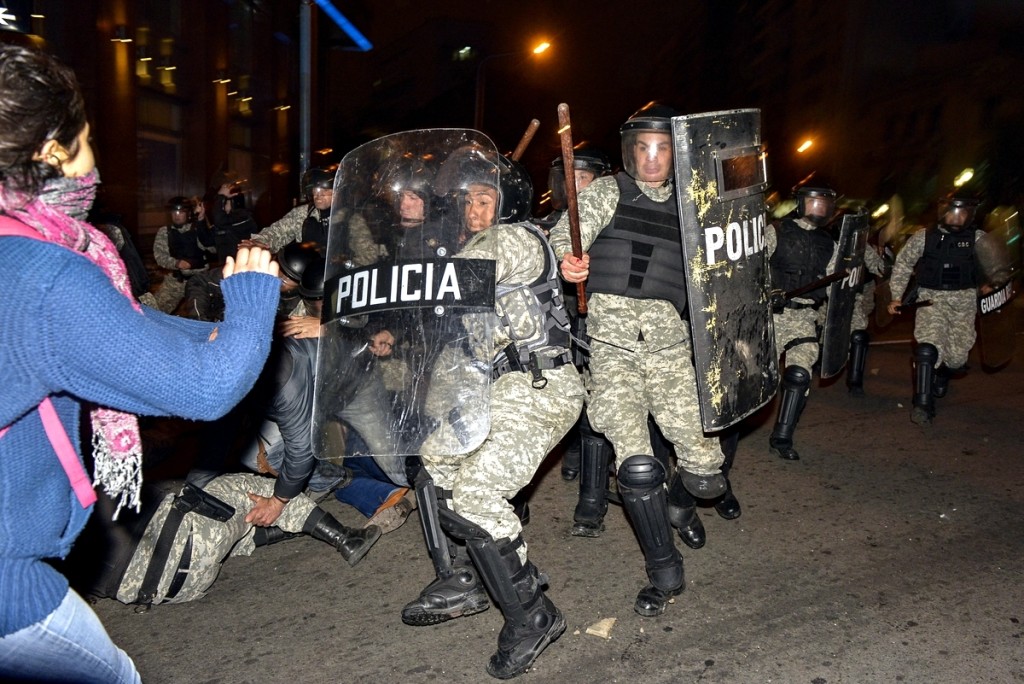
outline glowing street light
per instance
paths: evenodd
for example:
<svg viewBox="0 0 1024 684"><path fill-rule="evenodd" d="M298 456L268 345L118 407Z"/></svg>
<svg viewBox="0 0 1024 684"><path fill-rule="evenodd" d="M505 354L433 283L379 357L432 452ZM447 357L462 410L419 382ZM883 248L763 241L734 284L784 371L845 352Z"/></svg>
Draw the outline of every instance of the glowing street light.
<svg viewBox="0 0 1024 684"><path fill-rule="evenodd" d="M972 168L968 167L961 171L959 175L954 179L953 184L954 186L959 188L968 182L973 178L974 172Z"/></svg>
<svg viewBox="0 0 1024 684"><path fill-rule="evenodd" d="M483 127L485 88L485 67L488 62L494 59L505 57L521 55L521 52L508 52L489 55L482 58L479 63L477 68L474 118L474 128L481 131ZM551 47L551 43L547 41L542 41L535 45L530 51L533 55L539 55L545 52Z"/></svg>
<svg viewBox="0 0 1024 684"><path fill-rule="evenodd" d="M807 139L796 149L797 153L803 153L813 146L813 140Z"/></svg>

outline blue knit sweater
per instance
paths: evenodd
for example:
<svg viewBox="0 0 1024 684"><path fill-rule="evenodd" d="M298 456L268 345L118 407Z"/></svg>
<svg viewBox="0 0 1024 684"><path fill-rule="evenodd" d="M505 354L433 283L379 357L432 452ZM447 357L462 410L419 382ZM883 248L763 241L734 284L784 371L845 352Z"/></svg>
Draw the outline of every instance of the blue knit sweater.
<svg viewBox="0 0 1024 684"><path fill-rule="evenodd" d="M223 415L247 393L262 369L269 349L280 281L266 274L243 272L223 281L225 322L214 324L175 318L144 307L142 314L134 310L126 297L114 289L106 275L84 256L50 243L19 237L0 237L0 277L6 288L0 303L0 427L12 425L0 439L0 637L40 621L57 607L69 588L66 580L43 559L65 557L92 511L81 507L46 436L36 406L49 394L65 429L78 450L80 402L86 401L142 415L174 415L207 421Z"/></svg>

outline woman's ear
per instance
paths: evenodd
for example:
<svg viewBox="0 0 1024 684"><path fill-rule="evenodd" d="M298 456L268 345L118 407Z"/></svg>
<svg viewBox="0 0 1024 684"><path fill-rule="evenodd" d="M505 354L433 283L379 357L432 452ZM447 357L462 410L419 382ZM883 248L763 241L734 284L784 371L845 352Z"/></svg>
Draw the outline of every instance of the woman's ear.
<svg viewBox="0 0 1024 684"><path fill-rule="evenodd" d="M33 157L34 160L41 161L59 169L64 162L68 159L69 155L66 149L55 139L49 139L41 146L39 151Z"/></svg>

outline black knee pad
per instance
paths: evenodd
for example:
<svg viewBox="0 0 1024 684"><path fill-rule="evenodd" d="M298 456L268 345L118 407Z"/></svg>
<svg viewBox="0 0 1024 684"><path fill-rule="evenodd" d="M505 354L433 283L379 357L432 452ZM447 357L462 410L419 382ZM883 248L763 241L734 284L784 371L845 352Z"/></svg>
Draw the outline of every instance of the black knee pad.
<svg viewBox="0 0 1024 684"><path fill-rule="evenodd" d="M642 454L631 456L624 460L618 470L617 475L618 483L627 488L637 490L650 490L660 486L666 481L666 470L662 463L651 455Z"/></svg>
<svg viewBox="0 0 1024 684"><path fill-rule="evenodd" d="M938 351L936 347L929 343L922 343L917 346L915 353L915 358L920 362L934 365L938 358Z"/></svg>
<svg viewBox="0 0 1024 684"><path fill-rule="evenodd" d="M786 367L782 380L782 388L786 390L797 390L804 391L810 386L811 374L808 370L800 366L792 365Z"/></svg>

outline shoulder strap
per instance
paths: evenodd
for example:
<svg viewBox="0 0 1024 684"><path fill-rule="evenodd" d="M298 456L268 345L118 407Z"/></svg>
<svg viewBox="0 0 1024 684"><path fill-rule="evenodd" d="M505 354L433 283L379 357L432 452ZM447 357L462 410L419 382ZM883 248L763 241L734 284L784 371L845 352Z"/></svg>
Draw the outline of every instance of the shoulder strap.
<svg viewBox="0 0 1024 684"><path fill-rule="evenodd" d="M21 222L6 216L0 215L0 236L13 236L30 238L40 240L45 239L38 232Z"/></svg>
<svg viewBox="0 0 1024 684"><path fill-rule="evenodd" d="M43 426L49 440L69 480L81 506L86 508L96 502L97 497L91 483L63 426L50 399L46 396L38 407ZM36 231L18 221L5 216L0 216L0 236L15 236L43 240L42 236ZM10 426L0 429L0 438L6 433Z"/></svg>

